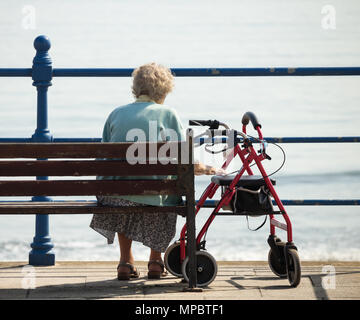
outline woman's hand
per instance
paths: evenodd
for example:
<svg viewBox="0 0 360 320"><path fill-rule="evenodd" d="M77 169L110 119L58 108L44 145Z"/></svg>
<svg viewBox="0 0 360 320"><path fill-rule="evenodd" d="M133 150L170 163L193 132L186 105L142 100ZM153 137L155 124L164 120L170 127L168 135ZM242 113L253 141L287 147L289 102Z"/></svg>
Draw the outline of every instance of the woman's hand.
<svg viewBox="0 0 360 320"><path fill-rule="evenodd" d="M194 174L197 175L222 175L226 174L225 170L216 168L211 166L206 165L202 163L197 163L195 164L194 165Z"/></svg>

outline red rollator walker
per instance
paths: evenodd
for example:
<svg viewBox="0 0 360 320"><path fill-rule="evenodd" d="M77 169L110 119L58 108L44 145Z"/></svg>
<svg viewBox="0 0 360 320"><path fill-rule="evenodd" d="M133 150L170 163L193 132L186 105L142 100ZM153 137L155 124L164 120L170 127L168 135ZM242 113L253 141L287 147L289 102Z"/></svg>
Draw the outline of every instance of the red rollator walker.
<svg viewBox="0 0 360 320"><path fill-rule="evenodd" d="M219 187L221 188L221 197L202 228L196 238L197 250L196 254L197 264L197 287L208 286L215 278L217 274L217 262L206 250L204 236L216 216L227 215L238 215L253 216L268 215L270 219L270 234L267 241L270 247L268 255L268 262L273 273L281 278L287 277L291 286L296 287L301 281L301 268L297 249L293 242L292 227L290 219L283 205L274 188L275 180L269 178L261 162L272 159L266 153L267 144L262 135L261 126L253 112L246 112L242 119L242 132L230 129L227 125L216 120L190 120L189 125L209 126L205 133L213 143L221 136L227 136L226 140L222 138L218 141L226 141L228 145L225 160L221 168L225 170L233 159L238 156L241 160L242 166L235 174L220 176L213 176L210 183L198 201L196 207L196 214L204 207L207 199L212 199ZM189 281L189 259L186 254L186 223L180 232L180 239L171 245L165 253L164 260L167 270L175 276ZM287 231L287 242L280 241L275 232L275 227ZM258 138L251 137L246 134L246 127L250 121L258 134ZM262 175L254 175L251 165L256 165ZM275 213L283 216L285 224L275 219ZM262 146L257 152L254 148L253 143L258 143ZM273 198L279 210L275 211L273 207L271 198ZM220 130L218 126L223 126L226 130Z"/></svg>

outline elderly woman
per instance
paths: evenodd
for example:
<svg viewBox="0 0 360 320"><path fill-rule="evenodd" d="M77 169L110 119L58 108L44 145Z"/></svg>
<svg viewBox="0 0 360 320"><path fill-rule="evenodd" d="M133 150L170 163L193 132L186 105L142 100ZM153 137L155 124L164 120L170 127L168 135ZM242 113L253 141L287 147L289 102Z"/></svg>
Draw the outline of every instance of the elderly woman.
<svg viewBox="0 0 360 320"><path fill-rule="evenodd" d="M135 102L116 108L108 117L103 128L103 142L125 142L128 131L135 128L140 129L146 134L146 139L149 140L149 123L156 124L157 138L162 129L173 129L178 134L178 140L184 140L183 127L175 110L162 104L173 87L173 77L169 69L153 63L141 66L132 73L133 81L132 92L136 99ZM111 214L105 215L95 214L89 226L107 238L109 244L113 243L115 235L117 232L120 248L120 262L117 268L118 280L127 280L139 277L139 272L134 266L134 259L131 249L132 241L139 241L150 248L150 254L148 266L148 278L159 278L166 275L161 253L165 251L173 237L175 236L177 214L158 213L150 214ZM162 206L179 204L181 198L174 196L155 195L153 196L97 196L98 200L102 205L123 206L134 206L143 205ZM214 174L219 171L215 168L198 163L195 167L195 174ZM106 177L98 177L98 179L106 179ZM120 179L125 177L111 177Z"/></svg>

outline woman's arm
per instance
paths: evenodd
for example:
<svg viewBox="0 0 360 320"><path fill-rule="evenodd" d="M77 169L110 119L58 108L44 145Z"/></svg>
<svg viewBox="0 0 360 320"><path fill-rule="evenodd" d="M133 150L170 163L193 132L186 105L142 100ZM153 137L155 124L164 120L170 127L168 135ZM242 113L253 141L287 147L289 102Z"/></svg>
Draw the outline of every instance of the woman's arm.
<svg viewBox="0 0 360 320"><path fill-rule="evenodd" d="M226 174L225 170L216 168L211 166L206 165L202 163L195 163L194 166L194 174L197 175L222 175Z"/></svg>
<svg viewBox="0 0 360 320"><path fill-rule="evenodd" d="M170 110L169 117L169 127L174 130L175 130L178 135L179 139L179 141L183 141L186 139L185 136L183 127L180 119L175 109L168 109ZM206 165L195 160L194 167L194 174L197 175L222 175L226 174L225 170L216 168L208 165Z"/></svg>

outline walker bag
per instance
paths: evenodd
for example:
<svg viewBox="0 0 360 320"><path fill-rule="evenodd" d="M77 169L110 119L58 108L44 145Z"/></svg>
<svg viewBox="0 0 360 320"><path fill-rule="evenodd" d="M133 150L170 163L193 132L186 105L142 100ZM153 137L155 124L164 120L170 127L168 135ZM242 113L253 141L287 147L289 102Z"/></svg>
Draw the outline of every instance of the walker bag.
<svg viewBox="0 0 360 320"><path fill-rule="evenodd" d="M231 208L233 212L237 214L252 215L262 215L273 212L273 208L270 194L269 190L264 188L265 187L261 187L257 190L253 190L242 188L238 188L230 203Z"/></svg>

